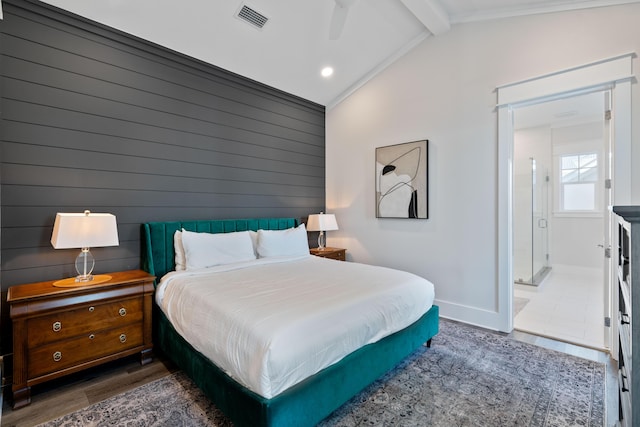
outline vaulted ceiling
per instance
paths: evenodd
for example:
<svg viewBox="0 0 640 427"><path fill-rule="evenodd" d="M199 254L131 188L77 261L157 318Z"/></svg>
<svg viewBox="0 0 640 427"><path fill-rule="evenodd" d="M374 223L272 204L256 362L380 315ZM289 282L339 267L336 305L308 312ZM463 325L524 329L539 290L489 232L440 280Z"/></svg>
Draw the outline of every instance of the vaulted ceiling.
<svg viewBox="0 0 640 427"><path fill-rule="evenodd" d="M573 10L636 2L640 0L245 0L104 0L98 1L76 0L45 0L45 2L279 89L329 107L339 102L368 80L428 37L438 37L461 23L507 18L515 16ZM236 16L244 5L247 13L258 21L267 20L262 29ZM335 72L329 77L321 77L321 69L331 66Z"/></svg>

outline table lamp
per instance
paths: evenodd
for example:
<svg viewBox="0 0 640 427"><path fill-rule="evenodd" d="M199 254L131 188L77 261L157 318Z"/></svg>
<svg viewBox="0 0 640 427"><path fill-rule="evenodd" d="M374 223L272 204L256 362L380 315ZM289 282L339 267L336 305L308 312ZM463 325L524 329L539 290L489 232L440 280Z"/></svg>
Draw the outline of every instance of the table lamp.
<svg viewBox="0 0 640 427"><path fill-rule="evenodd" d="M339 230L337 222L334 214L325 214L321 212L320 214L313 214L308 216L307 226L306 227L308 231L319 231L320 233L318 237L318 250L325 250L325 244L326 240L324 232L326 231Z"/></svg>
<svg viewBox="0 0 640 427"><path fill-rule="evenodd" d="M82 213L57 213L51 239L52 246L57 249L81 248L80 254L76 258L75 265L78 276L54 282L54 286L63 287L83 286L105 282L112 278L107 275L100 275L92 276L92 272L96 261L90 251L91 247L117 246L119 244L116 217L108 213L92 213L87 209Z"/></svg>

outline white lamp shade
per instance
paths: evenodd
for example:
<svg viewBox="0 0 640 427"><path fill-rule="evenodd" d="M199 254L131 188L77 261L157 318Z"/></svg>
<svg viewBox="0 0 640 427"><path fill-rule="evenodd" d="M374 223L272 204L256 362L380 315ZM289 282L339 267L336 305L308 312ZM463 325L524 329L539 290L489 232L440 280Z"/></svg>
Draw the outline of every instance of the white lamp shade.
<svg viewBox="0 0 640 427"><path fill-rule="evenodd" d="M85 210L85 213L57 213L52 234L51 241L52 246L56 249L83 248L115 246L119 245L116 217L112 214L106 213L91 213Z"/></svg>
<svg viewBox="0 0 640 427"><path fill-rule="evenodd" d="M321 213L319 214L313 214L308 216L307 226L307 230L312 231L324 231L339 230L338 225L334 214L325 214Z"/></svg>

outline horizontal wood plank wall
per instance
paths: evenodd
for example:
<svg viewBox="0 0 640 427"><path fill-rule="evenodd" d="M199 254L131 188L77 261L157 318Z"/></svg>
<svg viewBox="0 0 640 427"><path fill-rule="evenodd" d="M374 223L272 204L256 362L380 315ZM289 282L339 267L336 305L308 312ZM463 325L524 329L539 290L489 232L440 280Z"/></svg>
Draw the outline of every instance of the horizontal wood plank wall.
<svg viewBox="0 0 640 427"><path fill-rule="evenodd" d="M120 246L94 249L97 273L140 267L140 224L146 221L287 216L301 218L323 209L325 197L324 107L282 92L36 1L6 0L2 2L5 20L0 21L1 77L1 236L2 324L7 325L6 289L15 284L73 276L76 250L54 250L49 242L56 212L110 212L117 216Z"/></svg>

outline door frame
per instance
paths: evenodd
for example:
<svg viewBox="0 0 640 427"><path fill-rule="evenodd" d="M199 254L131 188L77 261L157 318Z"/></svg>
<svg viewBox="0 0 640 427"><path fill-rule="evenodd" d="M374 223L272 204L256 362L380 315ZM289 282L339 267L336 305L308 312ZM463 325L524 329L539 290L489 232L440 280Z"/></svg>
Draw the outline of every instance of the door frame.
<svg viewBox="0 0 640 427"><path fill-rule="evenodd" d="M497 87L498 139L498 209L497 218L498 240L498 315L501 331L509 332L513 330L513 126L513 109L531 104L555 100L598 90L610 90L613 98L613 117L611 125L615 136L613 143L613 191L612 204L630 204L631 197L631 85L635 78L632 71L632 62L635 52L614 57L514 83ZM612 308L605 308L605 313L613 313ZM609 278L609 289L613 289Z"/></svg>

